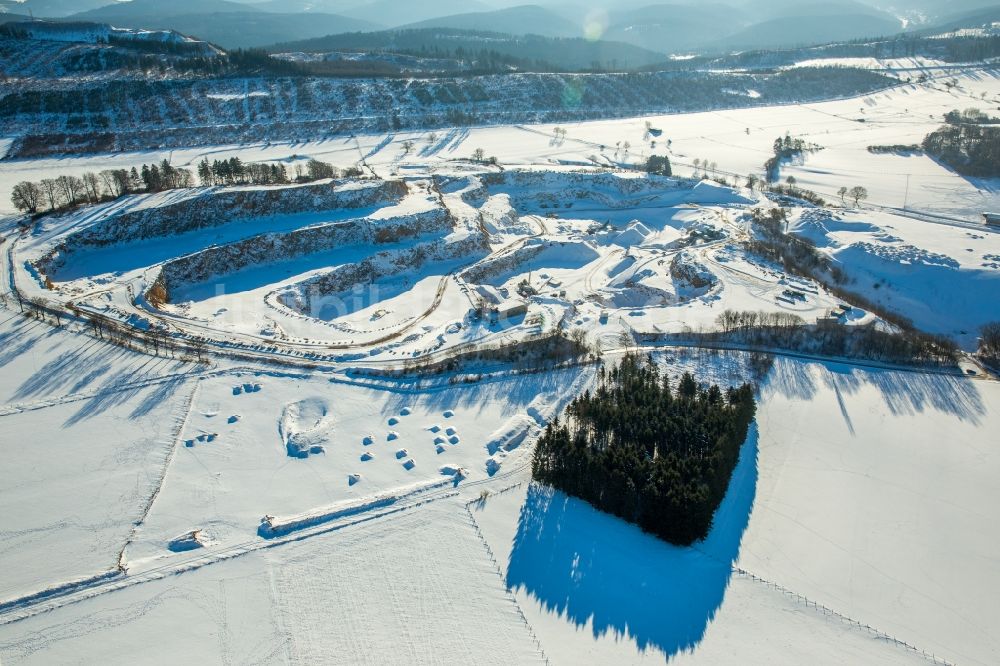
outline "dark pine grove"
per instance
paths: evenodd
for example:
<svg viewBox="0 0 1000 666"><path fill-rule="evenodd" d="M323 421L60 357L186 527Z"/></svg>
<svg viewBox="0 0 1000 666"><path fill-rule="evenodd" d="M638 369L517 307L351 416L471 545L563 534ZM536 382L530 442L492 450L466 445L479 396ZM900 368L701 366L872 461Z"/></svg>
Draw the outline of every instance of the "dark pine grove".
<svg viewBox="0 0 1000 666"><path fill-rule="evenodd" d="M688 545L708 535L715 511L724 497L756 410L753 392L749 384L723 392L717 385L702 389L691 374L684 374L674 389L652 362L630 354L615 368L600 371L599 387L571 401L563 417L550 424L537 445L533 462L533 478L590 503L594 507L639 525L642 529L676 545Z"/></svg>

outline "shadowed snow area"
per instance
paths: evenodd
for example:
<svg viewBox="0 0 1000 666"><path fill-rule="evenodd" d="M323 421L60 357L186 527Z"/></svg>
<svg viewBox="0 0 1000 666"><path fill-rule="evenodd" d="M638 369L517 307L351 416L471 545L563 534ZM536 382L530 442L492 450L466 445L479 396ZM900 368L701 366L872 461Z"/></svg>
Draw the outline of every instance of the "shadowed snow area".
<svg viewBox="0 0 1000 666"><path fill-rule="evenodd" d="M584 502L540 486L531 485L520 513L517 531L506 573L508 585L535 598L547 611L591 632L596 639L609 633L616 640L632 640L640 651L660 651L668 658L697 645L722 604L753 505L757 480L758 435L753 429L745 443L728 492L717 513L711 533L705 540L688 549L669 545L620 520L597 511Z"/></svg>

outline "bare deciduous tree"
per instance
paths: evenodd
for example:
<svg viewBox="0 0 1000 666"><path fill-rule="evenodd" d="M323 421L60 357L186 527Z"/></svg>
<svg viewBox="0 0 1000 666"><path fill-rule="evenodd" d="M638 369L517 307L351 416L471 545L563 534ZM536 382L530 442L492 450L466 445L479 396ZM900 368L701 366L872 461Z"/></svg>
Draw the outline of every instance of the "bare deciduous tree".
<svg viewBox="0 0 1000 666"><path fill-rule="evenodd" d="M861 200L864 200L868 198L868 192L866 188L862 186L855 186L850 190L849 195L854 201L855 207L859 205Z"/></svg>
<svg viewBox="0 0 1000 666"><path fill-rule="evenodd" d="M61 202L60 193L60 187L55 179L44 179L38 184L45 198L49 205L50 210L55 210Z"/></svg>
<svg viewBox="0 0 1000 666"><path fill-rule="evenodd" d="M94 203L100 201L102 193L100 177L92 172L83 173L82 180L87 198L89 202Z"/></svg>
<svg viewBox="0 0 1000 666"><path fill-rule="evenodd" d="M15 185L12 191L11 198L12 203L17 209L30 214L36 213L43 200L43 191L37 184L26 181Z"/></svg>

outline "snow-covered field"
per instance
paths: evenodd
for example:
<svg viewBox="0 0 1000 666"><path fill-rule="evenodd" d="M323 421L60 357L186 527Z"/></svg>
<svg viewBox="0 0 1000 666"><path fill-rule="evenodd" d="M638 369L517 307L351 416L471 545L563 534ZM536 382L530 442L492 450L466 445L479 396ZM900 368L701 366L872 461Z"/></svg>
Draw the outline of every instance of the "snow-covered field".
<svg viewBox="0 0 1000 666"><path fill-rule="evenodd" d="M676 548L530 481L530 451L540 430L595 379L593 364L529 374L487 362L416 376L379 375L417 360L446 361L469 349L503 346L561 329L614 361L636 333L709 332L724 309L792 313L811 323L844 304L821 285L748 253L752 212L777 205L744 185L786 131L824 148L781 170L833 201L840 185L869 187L869 205L821 208L788 203L788 231L809 240L847 275L849 289L973 350L978 327L1000 313L1000 235L978 224L977 214L1000 206L996 183L962 179L923 155L872 155L867 145L917 143L951 109L995 105L1000 88L993 70L955 75L959 86L909 83L869 98L774 108L584 123L564 127L499 127L173 152L175 166L237 155L244 161L318 158L346 168L362 160L384 180L321 183L300 189L193 190L141 196L48 218L22 234L9 216L0 223L0 294L16 285L25 296L143 331L157 328L194 350L169 354L133 337L131 350L77 321L25 317L9 295L0 314L0 662L7 663L410 663L991 664L1000 662L997 536L1000 383L985 375L879 368L780 355L760 385L758 415L709 538L691 548ZM741 383L758 359L746 353L646 347L673 377L688 369L713 382ZM142 153L0 163L0 195L21 180L152 162L169 155ZM680 178L592 168L642 162L651 150L670 155ZM842 325L882 324L878 316L854 306ZM713 175L742 174L728 185L694 175L694 158ZM475 147L497 157L503 168L468 161ZM155 284L166 285L169 303L146 297ZM171 233L178 210L187 227Z"/></svg>
<svg viewBox="0 0 1000 666"><path fill-rule="evenodd" d="M7 460L4 500L7 548L0 552L5 600L85 578L63 595L0 607L0 655L6 663L54 663L162 655L213 661L395 663L458 661L533 663L621 662L774 663L929 663L922 650L953 663L994 664L1000 649L988 622L1000 611L992 591L1000 581L992 540L1000 458L989 434L996 430L1000 391L996 382L779 359L762 389L758 419L710 538L692 549L674 549L582 504L528 484L527 440L491 455L491 442L508 442L505 432L546 417L593 375L578 371L507 379L479 385L374 390L338 373L282 374L246 367L161 366L135 377L137 355L64 331L43 330L46 339L5 355L5 367L24 374L57 361L60 348L84 346L125 378L112 388L61 386L52 379L0 418ZM740 356L668 355L660 358L671 374L690 367L710 369L715 380L737 379ZM277 525L303 521L283 535L260 536L259 521L267 514ZM289 441L324 448L305 458L288 456ZM454 430L458 443L435 444L432 426ZM156 487L155 502L133 533L131 525ZM194 551L180 547L177 537L200 530ZM3 331L31 339L14 317ZM126 576L113 574L122 548ZM490 477L488 459L503 463Z"/></svg>
<svg viewBox="0 0 1000 666"><path fill-rule="evenodd" d="M694 549L674 549L579 502L529 486L485 502L474 511L512 589L550 657L563 664L584 660L661 662L665 656L682 655L681 663L814 662L919 663L918 655L830 614L831 610L954 663L995 663L1000 647L990 623L1000 609L992 590L1000 580L990 509L1000 498L991 478L1000 469L1000 453L985 433L997 427L998 384L779 361L763 390L756 435L748 443L710 537ZM789 618L772 624L765 617Z"/></svg>

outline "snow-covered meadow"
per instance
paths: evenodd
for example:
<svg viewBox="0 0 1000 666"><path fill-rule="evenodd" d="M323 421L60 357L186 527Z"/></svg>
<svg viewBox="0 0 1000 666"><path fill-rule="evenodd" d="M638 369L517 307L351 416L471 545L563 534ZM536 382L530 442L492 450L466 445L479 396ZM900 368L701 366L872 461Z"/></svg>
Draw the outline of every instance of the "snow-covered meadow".
<svg viewBox="0 0 1000 666"><path fill-rule="evenodd" d="M46 663L161 654L221 661L306 661L409 663L440 659L506 663L605 661L663 663L666 657L692 663L800 662L929 663L922 651L952 663L992 664L1000 650L987 621L999 611L991 591L1000 581L989 529L1000 457L991 442L1000 403L996 382L779 359L762 386L759 415L710 538L692 549L676 549L577 502L529 484L526 466L531 440L511 440L507 433L547 417L593 375L575 370L465 386L372 388L339 373L276 373L263 368L164 364L136 377L137 356L66 331L47 331L47 339L12 354L4 368L46 367L59 359L58 346L86 345L120 382L103 387L61 387L52 379L0 419L24 465L10 468L4 505L20 522L0 555L6 600L78 580L67 592L0 608L0 654L7 663ZM743 372L739 352L719 355L682 353L657 356L669 374L700 367L715 381L737 381ZM136 484L121 456L140 463L149 437L149 477ZM53 427L45 457L23 458L25 444ZM266 515L278 525L303 520L288 533L260 536L257 528ZM289 456L288 442L323 448L307 457ZM200 530L195 550L176 547L176 537ZM154 488L160 489L140 525L131 529ZM149 418L162 412L163 433L148 431ZM121 549L128 575L115 574ZM174 647L175 630L187 638Z"/></svg>

